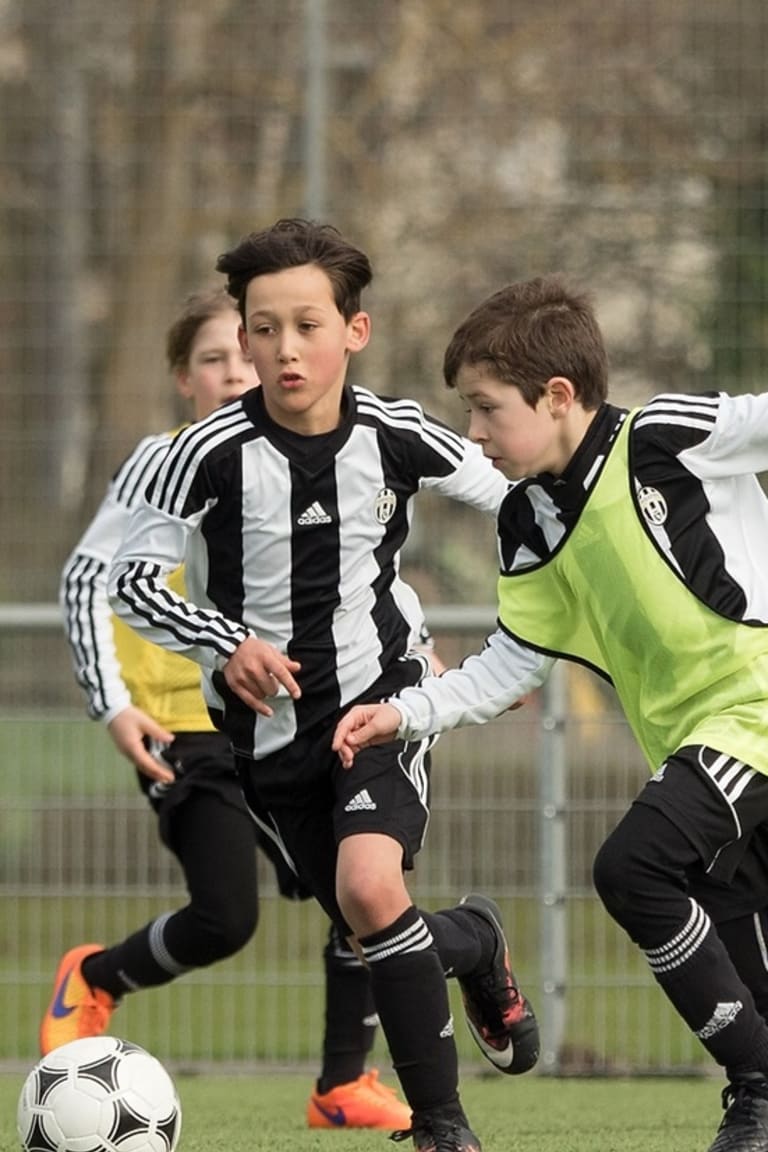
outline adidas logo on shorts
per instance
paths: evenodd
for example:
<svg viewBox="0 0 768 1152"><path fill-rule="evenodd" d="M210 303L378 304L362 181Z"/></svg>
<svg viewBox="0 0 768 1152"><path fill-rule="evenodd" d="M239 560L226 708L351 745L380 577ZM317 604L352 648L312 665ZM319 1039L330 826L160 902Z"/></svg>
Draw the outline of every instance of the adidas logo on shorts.
<svg viewBox="0 0 768 1152"><path fill-rule="evenodd" d="M377 806L371 797L367 789L361 789L345 806L344 811L351 812L365 810L376 810Z"/></svg>
<svg viewBox="0 0 768 1152"><path fill-rule="evenodd" d="M452 1014L446 1024L439 1033L439 1038L451 1038L454 1034L454 1022Z"/></svg>

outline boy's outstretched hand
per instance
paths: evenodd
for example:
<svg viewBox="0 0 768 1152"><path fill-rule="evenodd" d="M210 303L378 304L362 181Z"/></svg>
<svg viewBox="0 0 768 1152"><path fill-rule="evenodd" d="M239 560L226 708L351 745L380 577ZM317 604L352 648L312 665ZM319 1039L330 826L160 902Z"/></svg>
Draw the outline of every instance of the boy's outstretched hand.
<svg viewBox="0 0 768 1152"><path fill-rule="evenodd" d="M357 705L344 715L337 725L332 745L333 750L337 752L344 768L351 768L357 752L367 747L384 743L395 739L401 720L400 712L390 704L375 704Z"/></svg>

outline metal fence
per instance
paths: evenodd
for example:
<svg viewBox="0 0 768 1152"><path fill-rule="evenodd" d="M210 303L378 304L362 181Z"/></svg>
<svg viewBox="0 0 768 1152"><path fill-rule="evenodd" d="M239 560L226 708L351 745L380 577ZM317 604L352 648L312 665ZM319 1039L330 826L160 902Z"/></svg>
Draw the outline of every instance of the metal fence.
<svg viewBox="0 0 768 1152"><path fill-rule="evenodd" d="M768 365L765 103L768 8L764 0L639 0L629 3L480 0L261 0L41 3L7 0L0 5L0 318L2 541L1 595L6 601L50 599L63 563L119 462L142 435L176 424L175 390L165 377L164 334L186 292L212 281L216 257L244 233L288 214L326 217L370 254L376 272L369 299L376 333L359 364L360 382L384 394L414 396L452 425L462 420L456 396L442 386L442 355L455 324L486 295L510 281L560 269L592 292L609 348L613 401L627 407L659 391L722 388L735 393L763 389ZM595 849L646 776L646 769L609 694L575 668L524 709L481 729L447 734L434 753L434 819L412 880L415 898L433 908L478 887L502 902L519 972L536 1004L545 1040L543 1071L641 1072L709 1065L651 980L642 959L594 900L589 871ZM0 605L0 1061L28 1062L54 967L62 949L85 938L110 942L185 897L175 862L163 851L132 774L99 725L85 721L53 605ZM322 918L313 907L281 901L265 867L262 921L254 942L228 962L125 1000L114 1026L170 1060L189 1063L316 1062L322 1026ZM486 595L496 577L495 556L468 509L440 513L425 492L409 542L415 586L426 604ZM447 663L478 646L491 614L440 608L429 615ZM460 1027L463 1059L476 1060Z"/></svg>
<svg viewBox="0 0 768 1152"><path fill-rule="evenodd" d="M536 1008L544 1041L539 1073L598 1074L689 1072L708 1063L652 980L638 951L611 922L592 892L590 872L594 851L646 777L646 768L609 693L583 670L563 666L530 704L482 728L459 730L441 738L433 759L433 818L411 882L414 899L428 909L451 905L467 890L484 891L501 903L517 971ZM0 641L5 678L16 667L25 690L0 709L2 807L0 817L0 1017L0 1062L26 1065L36 1054L37 1027L59 956L67 947L88 940L112 943L185 898L177 863L158 843L155 822L136 786L132 769L118 755L100 725L84 720L77 696L51 687L72 680L55 605L5 606L0 612ZM266 863L262 873L262 913L256 937L240 954L221 964L185 975L171 985L125 997L111 1030L140 1042L177 1067L318 1064L322 1030L324 917L314 905L282 901ZM494 622L488 609L440 607L427 613L442 655L451 663L476 647ZM459 1028L460 1055L469 1068L480 1060L464 1029ZM387 1065L382 1039L374 1053Z"/></svg>

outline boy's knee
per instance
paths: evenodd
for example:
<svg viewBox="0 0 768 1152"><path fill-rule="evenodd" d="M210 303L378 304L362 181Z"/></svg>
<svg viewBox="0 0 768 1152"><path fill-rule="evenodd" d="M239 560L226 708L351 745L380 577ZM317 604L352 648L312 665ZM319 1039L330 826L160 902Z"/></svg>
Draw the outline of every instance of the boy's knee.
<svg viewBox="0 0 768 1152"><path fill-rule="evenodd" d="M234 908L218 913L215 917L206 919L205 930L210 946L216 953L216 959L223 959L236 953L248 943L254 934L258 923L258 909Z"/></svg>
<svg viewBox="0 0 768 1152"><path fill-rule="evenodd" d="M411 904L410 897L404 895L402 889L397 883L373 885L353 881L339 892L338 899L340 909L347 922L358 937L365 936L384 930L397 920Z"/></svg>
<svg viewBox="0 0 768 1152"><path fill-rule="evenodd" d="M258 922L258 911L242 909L235 915L229 916L224 925L224 937L230 954L240 950L248 943L255 933Z"/></svg>
<svg viewBox="0 0 768 1152"><path fill-rule="evenodd" d="M593 882L598 895L609 914L621 924L627 909L633 906L637 880L631 861L616 838L612 836L607 839L598 851L593 864Z"/></svg>

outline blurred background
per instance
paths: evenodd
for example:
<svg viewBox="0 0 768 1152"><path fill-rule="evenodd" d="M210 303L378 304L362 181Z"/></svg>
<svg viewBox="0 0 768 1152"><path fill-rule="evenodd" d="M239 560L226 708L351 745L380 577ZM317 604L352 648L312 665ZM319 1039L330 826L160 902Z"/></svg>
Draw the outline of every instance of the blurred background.
<svg viewBox="0 0 768 1152"><path fill-rule="evenodd" d="M53 604L62 562L93 512L113 471L139 438L178 419L164 363L164 332L187 291L216 281L215 258L244 234L286 215L329 220L369 253L376 277L364 303L373 316L373 342L354 363L352 378L382 393L412 396L461 429L461 405L441 381L442 352L456 324L479 299L509 281L560 269L592 293L609 348L614 402L630 406L658 391L721 388L734 392L762 389L768 337L767 7L764 0L461 0L124 0L0 0L0 498L3 560L0 566L0 749L3 755L0 866L3 1019L0 1058L26 1060L59 951L92 933L119 933L179 897L177 874L155 844L155 826L103 730L85 721ZM552 695L482 731L445 737L436 753L436 815L415 881L425 902L455 898L472 883L499 897L515 927L522 971L547 1009L548 1071L688 1069L702 1062L636 957L594 905L588 872L592 851L647 772L605 690L572 672ZM300 1053L281 1035L278 989L305 988L307 1016L314 1020L322 933L309 910L283 909L265 876L265 926L244 956L123 1008L123 1028L167 1058L188 1060L313 1059L313 1022ZM494 625L495 547L487 523L424 497L407 554L406 573L421 592L445 659L459 659ZM229 1024L215 1040L210 1018L196 1012L223 984L232 989Z"/></svg>

